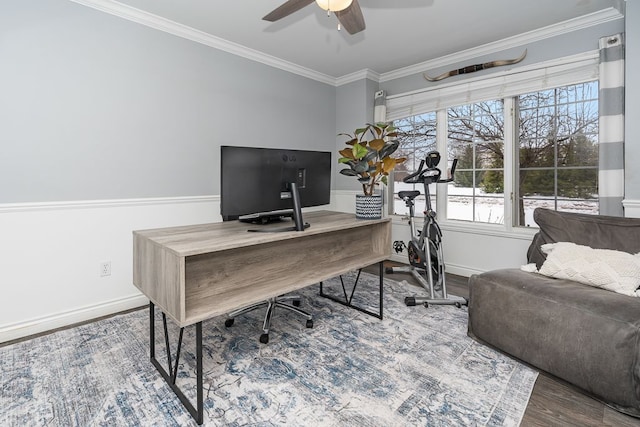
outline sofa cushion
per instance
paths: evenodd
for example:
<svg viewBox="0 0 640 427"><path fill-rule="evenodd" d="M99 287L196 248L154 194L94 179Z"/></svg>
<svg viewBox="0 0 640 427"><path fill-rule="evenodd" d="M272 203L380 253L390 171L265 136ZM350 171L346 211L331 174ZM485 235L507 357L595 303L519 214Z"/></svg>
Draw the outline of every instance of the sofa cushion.
<svg viewBox="0 0 640 427"><path fill-rule="evenodd" d="M541 267L547 256L540 249L543 244L562 242L569 242L597 249L610 249L633 253L640 253L640 219L561 212L543 208L536 208L534 212L534 220L539 225L539 230L534 237L527 253L528 262L536 264L537 268Z"/></svg>
<svg viewBox="0 0 640 427"><path fill-rule="evenodd" d="M640 256L634 255L620 251L605 249L594 249L589 247L568 242L559 242L542 245L542 252L546 254L546 259L538 272L543 275L561 279L568 279L584 284L631 296L638 296L636 292L640 285Z"/></svg>

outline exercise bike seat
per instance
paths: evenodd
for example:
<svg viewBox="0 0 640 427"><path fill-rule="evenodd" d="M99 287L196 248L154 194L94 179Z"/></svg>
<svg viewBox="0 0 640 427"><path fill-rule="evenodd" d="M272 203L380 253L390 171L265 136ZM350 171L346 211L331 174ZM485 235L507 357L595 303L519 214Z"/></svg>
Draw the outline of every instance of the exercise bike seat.
<svg viewBox="0 0 640 427"><path fill-rule="evenodd" d="M416 190L412 190L410 191L402 191L398 192L398 197L402 199L403 200L412 200L419 195L420 195L420 191Z"/></svg>

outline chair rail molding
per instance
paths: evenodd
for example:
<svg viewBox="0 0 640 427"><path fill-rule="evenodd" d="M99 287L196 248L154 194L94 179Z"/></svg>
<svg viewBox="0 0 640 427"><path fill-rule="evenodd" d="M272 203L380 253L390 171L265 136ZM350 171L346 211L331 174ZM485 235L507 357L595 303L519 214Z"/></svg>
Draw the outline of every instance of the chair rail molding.
<svg viewBox="0 0 640 427"><path fill-rule="evenodd" d="M83 209L98 208L144 206L168 204L203 203L220 202L220 195L213 195L211 196L195 196L173 197L140 198L128 199L83 200L71 201L32 202L16 203L10 203L0 204L0 213L55 210Z"/></svg>

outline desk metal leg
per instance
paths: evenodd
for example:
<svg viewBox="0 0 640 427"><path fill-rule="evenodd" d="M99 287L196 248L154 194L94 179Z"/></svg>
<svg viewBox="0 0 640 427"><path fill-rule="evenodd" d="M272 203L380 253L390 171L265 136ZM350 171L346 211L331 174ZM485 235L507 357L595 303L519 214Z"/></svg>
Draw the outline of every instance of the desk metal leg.
<svg viewBox="0 0 640 427"><path fill-rule="evenodd" d="M360 276L362 269L359 270L350 295L347 295L345 284L341 274L340 279L342 287L344 299L338 298L332 295L325 294L323 290L323 282L320 282L320 296L324 297L341 304L350 307L379 319L383 319L383 291L384 269L383 262L379 262L379 312L377 313L361 307L352 304L352 299L359 281Z"/></svg>
<svg viewBox="0 0 640 427"><path fill-rule="evenodd" d="M203 424L204 413L203 400L203 366L202 361L203 357L202 340L202 322L196 323L196 367L197 389L197 408L195 408L176 383L177 374L184 327L180 328L180 332L176 354L175 365L171 361L171 355L168 332L165 312L162 313L167 357L169 371L167 372L155 356L155 306L151 301L149 305L150 318L150 360L170 387L174 392L181 402L199 425Z"/></svg>

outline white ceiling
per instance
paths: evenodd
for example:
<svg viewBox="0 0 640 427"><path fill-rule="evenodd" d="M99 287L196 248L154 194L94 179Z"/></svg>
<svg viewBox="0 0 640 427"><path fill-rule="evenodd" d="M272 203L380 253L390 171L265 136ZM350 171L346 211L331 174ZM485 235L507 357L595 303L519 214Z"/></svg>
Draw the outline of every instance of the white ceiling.
<svg viewBox="0 0 640 427"><path fill-rule="evenodd" d="M150 16L156 21L160 17L178 23L232 43L235 49L248 48L279 60L334 78L338 78L366 69L382 74L508 38L611 8L605 15L624 10L624 0L359 0L367 27L364 31L351 36L345 30L338 31L335 15L330 17L314 3L275 23L263 22L262 17L285 1L283 0L120 0L72 0L106 10L115 5L121 8L126 5L157 16Z"/></svg>

